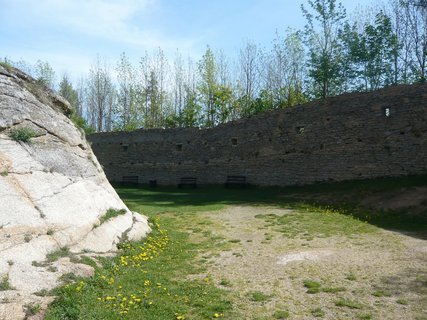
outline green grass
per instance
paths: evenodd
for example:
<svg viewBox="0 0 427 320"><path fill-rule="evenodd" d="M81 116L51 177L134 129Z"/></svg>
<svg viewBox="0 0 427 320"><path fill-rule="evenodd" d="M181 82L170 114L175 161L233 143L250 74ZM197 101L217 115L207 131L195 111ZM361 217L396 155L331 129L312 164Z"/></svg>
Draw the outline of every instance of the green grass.
<svg viewBox="0 0 427 320"><path fill-rule="evenodd" d="M99 225L100 225L111 219L120 215L123 215L127 212L125 211L127 210L123 209L118 210L116 209L111 208L107 210L106 213L99 218Z"/></svg>
<svg viewBox="0 0 427 320"><path fill-rule="evenodd" d="M66 257L71 255L69 248L65 247L63 247L50 253L46 256L48 262L52 262L57 260L62 257Z"/></svg>
<svg viewBox="0 0 427 320"><path fill-rule="evenodd" d="M7 276L3 276L3 277L0 282L0 291L13 290L13 289L9 282L9 277Z"/></svg>
<svg viewBox="0 0 427 320"><path fill-rule="evenodd" d="M154 232L142 242L122 244L117 258L98 258L103 267L98 268L92 259L87 260L96 270L95 275L88 279L69 277L63 280L69 283L56 291L57 298L47 311L45 320L70 319L150 319L154 320L173 319L212 319L216 316L231 319L245 318L234 309L232 301L238 301L239 295L226 287L231 283L226 279L212 279L206 273L208 261L214 260L218 252L239 241L227 241L209 232L212 222L199 217L198 212L209 212L223 209L229 205L271 206L294 209L296 213L284 215L260 215L266 226L280 232L284 237L308 239L338 235L360 235L377 232L376 226L398 227L402 230L417 230L426 225L425 219L417 217L416 224L398 223L398 219L393 218L393 223L387 223L391 216L387 213L377 213L373 219L373 213L352 205L321 205L311 200L310 196L318 192L331 191L339 193L343 190L367 190L374 193L384 187L389 190L399 187L398 180L353 182L331 185L318 185L302 188L238 188L225 190L221 187L206 187L194 189L159 188L116 188L119 194L131 210L146 214L154 223ZM308 280L304 284L308 291L330 293L336 293L346 288L324 286L319 282ZM357 309L363 308L363 304L347 299L335 300L336 306ZM266 293L252 290L247 297L254 302L265 302L271 299ZM420 185L422 178L407 177L400 179L400 185ZM311 311L312 316L323 317L326 313L319 308ZM153 258L142 261L134 260L144 252ZM190 229L198 241L188 241ZM352 273L346 279L353 281L357 279ZM277 317L275 312L270 317Z"/></svg>
<svg viewBox="0 0 427 320"><path fill-rule="evenodd" d="M23 306L26 317L29 317L37 314L41 309L41 305L39 304L27 304Z"/></svg>
<svg viewBox="0 0 427 320"><path fill-rule="evenodd" d="M29 128L25 127L21 127L21 128L11 130L9 134L9 137L16 141L29 142L32 137L33 139L36 135L35 131Z"/></svg>
<svg viewBox="0 0 427 320"><path fill-rule="evenodd" d="M362 309L363 307L364 306L360 303L356 301L348 299L342 298L338 299L340 300L335 301L335 305L339 307L346 307L352 309Z"/></svg>
<svg viewBox="0 0 427 320"><path fill-rule="evenodd" d="M307 293L311 294L315 294L320 292L331 293L335 293L339 292L346 291L346 289L342 287L322 287L321 283L318 282L313 280L304 280L303 283L304 287L307 288Z"/></svg>
<svg viewBox="0 0 427 320"><path fill-rule="evenodd" d="M276 310L273 314L273 318L276 319L287 319L289 316L289 312L285 310Z"/></svg>
<svg viewBox="0 0 427 320"><path fill-rule="evenodd" d="M7 70L8 72L12 72L13 70L13 66L7 61L0 61L0 66L1 66Z"/></svg>
<svg viewBox="0 0 427 320"><path fill-rule="evenodd" d="M118 257L113 259L103 259L103 268L97 269L95 276L89 279L76 279L69 285L58 289L58 297L48 310L46 319L80 319L84 315L84 319L120 319L126 315L126 319L176 319L180 316L193 319L211 319L216 314L229 314L232 307L228 292L218 288L207 277L203 280L187 280L189 276L205 272L203 266L194 263L198 250L211 248L219 245L208 236L198 244L188 242L188 234L179 230L182 226L177 226L182 222L172 216L162 218L164 226L176 226L168 233L155 222L153 233L141 243L126 243L120 246L120 253Z"/></svg>
<svg viewBox="0 0 427 320"><path fill-rule="evenodd" d="M308 293L312 294L319 293L321 290L321 284L318 282L311 280L304 280L303 283L304 287L308 289L307 292Z"/></svg>
<svg viewBox="0 0 427 320"><path fill-rule="evenodd" d="M320 308L316 308L312 310L311 309L311 314L315 317L324 317L326 313Z"/></svg>
<svg viewBox="0 0 427 320"><path fill-rule="evenodd" d="M269 300L270 300L271 296L265 294L265 293L258 291L251 291L253 292L249 292L248 295L250 300L256 302L265 302Z"/></svg>
<svg viewBox="0 0 427 320"><path fill-rule="evenodd" d="M372 294L373 296L378 297L390 297L391 295L392 294L383 290L376 290L378 291L374 291Z"/></svg>
<svg viewBox="0 0 427 320"><path fill-rule="evenodd" d="M404 299L398 299L397 298L396 303L403 305L407 305L409 304L408 300Z"/></svg>
<svg viewBox="0 0 427 320"><path fill-rule="evenodd" d="M171 187L145 188L130 188L118 187L118 194L128 201L132 210L138 207L142 207L147 215L170 211L174 211L178 214L184 212L211 211L220 210L229 205L264 205L308 211L315 209L320 214L324 212L332 212L349 217L346 223L344 233L350 232L353 221L362 221L381 228L411 232L425 232L427 228L427 211L416 215L408 215L406 211L380 212L361 207L359 202L364 196L386 191L395 191L423 186L427 186L427 174L422 175L351 181L336 183L320 183L307 186L278 188L274 187L259 188L253 187L229 189L225 191L223 187L215 186L184 190ZM289 219L295 227L295 222L301 217L271 217L276 224L285 224ZM329 221L323 221L323 230L327 231L328 227L333 225L334 214ZM297 232L291 226L290 230L282 230L285 235L295 236ZM333 194L333 201L321 199L323 194ZM335 227L329 234L339 233L339 228ZM311 240L311 235L307 235L306 239ZM310 223L314 226L314 218ZM348 194L352 194L349 200Z"/></svg>

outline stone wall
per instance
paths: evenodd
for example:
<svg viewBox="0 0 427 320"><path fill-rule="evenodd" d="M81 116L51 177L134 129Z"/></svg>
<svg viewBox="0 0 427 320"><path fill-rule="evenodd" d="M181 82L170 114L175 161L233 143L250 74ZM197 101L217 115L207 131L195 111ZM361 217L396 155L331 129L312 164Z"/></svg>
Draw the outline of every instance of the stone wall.
<svg viewBox="0 0 427 320"><path fill-rule="evenodd" d="M425 173L427 169L427 85L413 85L392 87L369 93L357 93L347 94L290 108L278 110L221 125L212 129L199 129L195 128L139 130L132 132L102 133L89 136L93 149L110 180L118 182L126 175L137 175L141 184L155 179L159 185L176 185L181 177L196 177L198 184L224 184L228 175L245 175L249 183L262 186L281 186L312 183L323 181L335 181Z"/></svg>

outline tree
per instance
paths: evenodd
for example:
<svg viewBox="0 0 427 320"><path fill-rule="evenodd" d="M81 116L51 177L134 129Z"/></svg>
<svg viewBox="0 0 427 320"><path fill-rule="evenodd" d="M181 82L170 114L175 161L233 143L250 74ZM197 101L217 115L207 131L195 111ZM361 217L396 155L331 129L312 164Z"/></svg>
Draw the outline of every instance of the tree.
<svg viewBox="0 0 427 320"><path fill-rule="evenodd" d="M409 35L412 45L412 51L414 57L412 67L413 72L419 82L426 82L427 53L427 0L402 0L401 4L404 8L405 12L406 22L409 26Z"/></svg>
<svg viewBox="0 0 427 320"><path fill-rule="evenodd" d="M215 107L215 92L218 86L217 79L217 72L215 62L215 58L213 53L209 46L208 46L202 58L199 62L199 73L200 77L199 90L201 97L201 101L205 108L205 123L206 127L214 127L217 123L217 111Z"/></svg>
<svg viewBox="0 0 427 320"><path fill-rule="evenodd" d="M140 126L140 122L138 116L136 93L135 71L133 67L125 53L122 53L116 68L118 89L117 96L117 101L114 112L115 114L115 124L114 122L115 129L124 130L135 130Z"/></svg>
<svg viewBox="0 0 427 320"><path fill-rule="evenodd" d="M346 25L342 34L342 39L347 46L353 71L352 76L357 78L354 82L359 89L368 90L375 90L383 86L395 83L395 76L393 72L393 66L395 58L399 49L398 44L397 37L393 32L390 18L381 11L375 16L375 25L369 24L365 25L362 33L357 32L355 28ZM362 82L360 85L359 78Z"/></svg>
<svg viewBox="0 0 427 320"><path fill-rule="evenodd" d="M116 95L116 91L108 68L105 62L102 64L100 58L98 57L96 62L89 71L89 75L87 83L87 100L89 124L93 126L97 132L107 131L111 131L112 117L113 106L114 106Z"/></svg>
<svg viewBox="0 0 427 320"><path fill-rule="evenodd" d="M164 124L164 119L169 118L172 113L171 110L167 110L166 107L171 105L167 103L168 95L166 89L168 86L167 78L168 64L167 60L162 50L159 47L150 58L147 52L144 57L141 58L140 65L140 78L138 82L138 100L139 108L142 112L143 116L143 127L150 128L162 127Z"/></svg>
<svg viewBox="0 0 427 320"><path fill-rule="evenodd" d="M37 81L52 90L54 90L55 82L55 73L53 69L47 61L44 61L38 60L35 66L35 76Z"/></svg>
<svg viewBox="0 0 427 320"><path fill-rule="evenodd" d="M247 42L244 48L240 49L239 54L239 73L238 92L240 108L240 113L245 114L250 107L256 96L258 95L260 86L260 67L259 63L260 55L259 49L257 47L255 43Z"/></svg>
<svg viewBox="0 0 427 320"><path fill-rule="evenodd" d="M332 95L340 93L339 90L342 80L341 68L342 60L341 46L338 37L339 30L342 26L346 13L340 2L337 6L336 0L308 0L312 13L307 10L303 4L301 7L303 14L307 21L304 33L309 52L308 66L309 66L308 76L312 79L313 93L315 97L325 98ZM319 26L320 31L316 30Z"/></svg>
<svg viewBox="0 0 427 320"><path fill-rule="evenodd" d="M88 125L86 121L82 116L82 107L78 92L74 88L68 77L68 75L64 74L61 81L59 85L59 89L58 93L68 101L72 107L72 112L70 118L76 125L84 130L86 134L90 134L95 131L93 127Z"/></svg>
<svg viewBox="0 0 427 320"><path fill-rule="evenodd" d="M72 83L71 83L67 74L64 74L59 85L59 89L58 93L68 101L71 105L77 114L81 114L80 109L81 111L81 107L79 103L78 94L76 90L73 87Z"/></svg>

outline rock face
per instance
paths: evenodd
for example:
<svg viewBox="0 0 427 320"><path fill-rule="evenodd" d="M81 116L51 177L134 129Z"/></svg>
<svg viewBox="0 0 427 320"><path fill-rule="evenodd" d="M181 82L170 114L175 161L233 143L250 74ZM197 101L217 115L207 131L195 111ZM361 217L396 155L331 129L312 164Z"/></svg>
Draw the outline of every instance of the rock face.
<svg viewBox="0 0 427 320"><path fill-rule="evenodd" d="M35 80L15 69L0 67L0 319L20 319L25 317L25 305L36 303L45 306L52 298L41 297L34 294L43 290L49 290L60 284L59 278L62 274L70 272L88 275L92 272L87 265L72 263L68 257L50 263L46 261L47 254L60 250L67 253L77 255L82 252L96 254L115 251L117 243L125 239L135 240L144 236L150 231L146 218L129 210L116 193L107 180L83 133L77 129L67 116L71 111L69 103L49 90L41 87ZM106 221L100 225L100 218L110 209L121 210L121 214ZM26 138L21 136L26 132L30 134Z"/></svg>

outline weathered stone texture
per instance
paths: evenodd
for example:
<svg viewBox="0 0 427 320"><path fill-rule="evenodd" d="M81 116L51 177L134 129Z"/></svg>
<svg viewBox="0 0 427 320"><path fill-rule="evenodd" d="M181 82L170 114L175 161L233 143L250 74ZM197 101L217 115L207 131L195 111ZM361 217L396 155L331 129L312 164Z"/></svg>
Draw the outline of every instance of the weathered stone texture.
<svg viewBox="0 0 427 320"><path fill-rule="evenodd" d="M53 92L37 84L35 80L14 69L7 70L0 66L0 282L9 284L10 290L0 291L0 319L23 319L25 315L23 305L31 303L39 303L44 307L51 301L52 297L40 297L34 294L41 290L49 290L60 284L60 276L65 273L82 271L86 273L88 266L63 262L50 264L45 262L47 253L66 247L76 255L83 251L89 251L94 255L117 250L116 244L125 238L133 240L143 237L150 229L146 218L128 209L108 182L83 133L77 129L67 116L71 110L69 104ZM107 221L97 228L93 228L109 208L125 210L125 214ZM33 134L29 142L12 140L10 133L23 128L31 129Z"/></svg>
<svg viewBox="0 0 427 320"><path fill-rule="evenodd" d="M262 186L306 184L323 181L337 181L425 173L427 169L427 85L413 85L392 87L369 93L357 93L347 94L321 101L315 101L299 106L274 111L222 125L212 129L195 129L138 130L130 133L103 133L92 135L88 138L110 181L121 181L124 175L137 175L141 184L155 179L159 185L176 185L181 177L197 177L199 184L224 184L228 175L245 175L249 183Z"/></svg>

